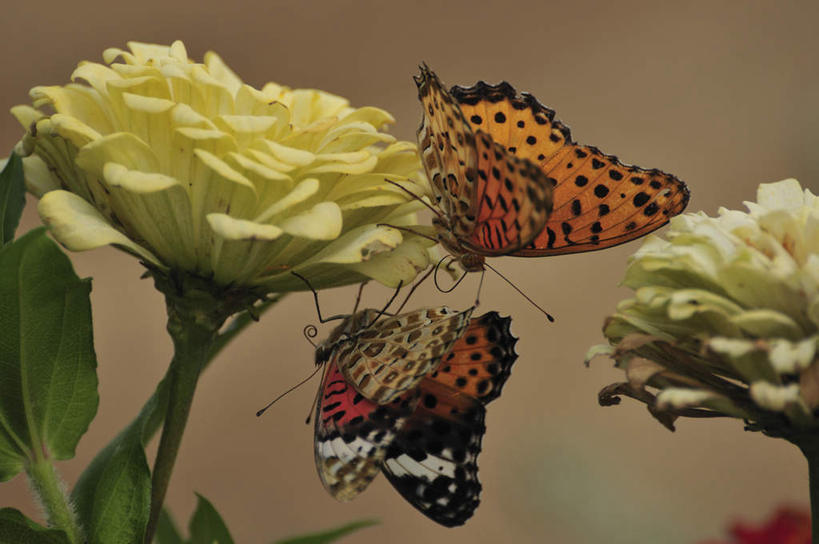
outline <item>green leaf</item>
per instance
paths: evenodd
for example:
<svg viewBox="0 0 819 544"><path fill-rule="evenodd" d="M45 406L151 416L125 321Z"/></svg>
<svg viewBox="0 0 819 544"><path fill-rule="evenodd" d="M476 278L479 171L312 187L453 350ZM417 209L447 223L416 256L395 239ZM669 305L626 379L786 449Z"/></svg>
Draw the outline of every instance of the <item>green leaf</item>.
<svg viewBox="0 0 819 544"><path fill-rule="evenodd" d="M5 543L50 544L71 544L64 531L57 529L45 528L25 517L22 513L15 509L11 508L4 508L0 510L0 542Z"/></svg>
<svg viewBox="0 0 819 544"><path fill-rule="evenodd" d="M68 459L73 457L76 446L96 413L98 403L96 365L92 334L89 294L91 287L90 281L78 279L69 260L46 234L43 228L32 231L0 250L0 481L9 479L20 471L28 461L45 457L51 459Z"/></svg>
<svg viewBox="0 0 819 544"><path fill-rule="evenodd" d="M157 544L183 544L184 542L175 523L167 509L163 509L160 514L155 537Z"/></svg>
<svg viewBox="0 0 819 544"><path fill-rule="evenodd" d="M302 536L293 537L286 539L277 541L277 544L325 544L333 542L344 536L363 528L373 526L379 523L377 520L363 520L361 521L353 522L338 528Z"/></svg>
<svg viewBox="0 0 819 544"><path fill-rule="evenodd" d="M133 535L138 535L133 541L141 541L148 518L150 505L150 473L144 453L144 446L161 427L168 402L167 381L163 379L151 397L147 400L136 419L104 448L97 455L81 476L72 493L72 497L78 507L79 516L90 535L90 542L104 542L106 537L111 542L128 542ZM225 330L213 347L208 364L221 349L253 320L246 312L239 315ZM117 496L117 485L120 475L125 478L122 488L133 492L133 496ZM260 306L258 314L264 312L284 296L280 295L273 300ZM141 434L141 443L134 438ZM0 453L0 471L3 458ZM156 537L162 529L161 524Z"/></svg>
<svg viewBox="0 0 819 544"><path fill-rule="evenodd" d="M233 540L223 520L210 502L201 495L197 493L198 500L197 507L193 515L189 524L190 540L190 544L233 544Z"/></svg>
<svg viewBox="0 0 819 544"><path fill-rule="evenodd" d="M22 159L13 151L0 175L0 240L4 246L13 239L25 204L25 188Z"/></svg>
<svg viewBox="0 0 819 544"><path fill-rule="evenodd" d="M167 388L163 379L154 394L144 406L137 418L101 451L81 475L72 493L79 517L86 530L89 544L109 544L142 542L148 520L150 505L151 475L144 449L149 429L164 412L159 408L167 405Z"/></svg>

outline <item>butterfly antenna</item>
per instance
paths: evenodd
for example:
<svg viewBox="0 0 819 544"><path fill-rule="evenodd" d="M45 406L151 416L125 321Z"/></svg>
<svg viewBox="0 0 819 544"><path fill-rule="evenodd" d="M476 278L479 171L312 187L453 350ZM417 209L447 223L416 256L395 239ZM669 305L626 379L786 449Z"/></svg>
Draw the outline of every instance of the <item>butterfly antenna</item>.
<svg viewBox="0 0 819 544"><path fill-rule="evenodd" d="M317 327L313 324L309 324L303 328L303 335L307 340L314 348L317 347L316 343L311 339L316 337L318 333Z"/></svg>
<svg viewBox="0 0 819 544"><path fill-rule="evenodd" d="M313 414L317 409L318 398L322 391L322 384L323 384L328 365L326 363L319 366L313 374L320 368L322 369L322 376L319 387L317 389L316 395L314 396L311 408L306 419L305 420L305 424L309 424Z"/></svg>
<svg viewBox="0 0 819 544"><path fill-rule="evenodd" d="M394 313L398 315L405 306L409 300L411 296L420 285L426 280L427 280L434 270L434 268L430 268L411 288L402 303L399 307Z"/></svg>
<svg viewBox="0 0 819 544"><path fill-rule="evenodd" d="M554 317L536 303L520 289L513 283L496 269L487 263L484 263L484 267L485 266L493 271L528 301L536 308L546 316L549 322L554 322Z"/></svg>
<svg viewBox="0 0 819 544"><path fill-rule="evenodd" d="M445 293L449 293L455 289L463 280L466 277L467 273L465 270L461 276L452 286L447 289L442 288L438 280L437 274L440 267L444 260L451 257L450 255L445 255L437 264L434 269L433 280L436 287L440 292Z"/></svg>
<svg viewBox="0 0 819 544"><path fill-rule="evenodd" d="M419 201L431 211L438 217L443 220L444 220L443 214L429 203L422 199L422 198L400 184L398 182L385 178L385 181L397 187L408 194L414 199Z"/></svg>
<svg viewBox="0 0 819 544"><path fill-rule="evenodd" d="M370 327L381 318L389 307L395 300L403 285L403 280L401 280L398 285L395 291L387 303L379 312L373 320L363 328L367 328Z"/></svg>
<svg viewBox="0 0 819 544"><path fill-rule="evenodd" d="M317 367L309 376L290 388L288 390L281 394L263 408L257 411L256 414L257 417L261 416L270 407L279 400L285 396L310 380L310 379L314 377L317 372L322 369L323 365Z"/></svg>
<svg viewBox="0 0 819 544"><path fill-rule="evenodd" d="M481 274L474 304L474 308L477 308L479 306L480 302L479 300L485 275L485 269L483 269L482 271L481 269Z"/></svg>
<svg viewBox="0 0 819 544"><path fill-rule="evenodd" d="M346 317L346 315L341 314L327 318L323 318L321 314L317 291L314 288L307 278L298 273L294 271L291 271L291 274L297 277L303 281L308 287L312 293L314 298L315 305L318 317L320 323L324 323L335 320L342 319Z"/></svg>

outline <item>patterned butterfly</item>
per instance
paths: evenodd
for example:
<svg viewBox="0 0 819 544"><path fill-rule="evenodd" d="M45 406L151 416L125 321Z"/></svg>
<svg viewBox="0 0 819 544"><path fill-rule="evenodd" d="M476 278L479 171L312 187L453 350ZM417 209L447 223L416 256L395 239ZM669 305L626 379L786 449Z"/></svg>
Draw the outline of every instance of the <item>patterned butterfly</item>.
<svg viewBox="0 0 819 544"><path fill-rule="evenodd" d="M499 396L517 356L514 347L517 340L509 331L511 319L491 312L471 320L472 309L458 313L443 307L410 312L372 323L378 312L368 309L347 317L316 350L316 361L327 365L316 407L314 446L318 474L328 492L339 501L350 501L368 486L380 470L400 494L424 515L447 527L462 525L478 507L481 488L477 475L477 459L484 431L485 405Z"/></svg>
<svg viewBox="0 0 819 544"><path fill-rule="evenodd" d="M433 220L440 243L469 271L482 271L485 257L504 255L534 257L599 250L630 241L661 227L686 207L690 196L686 185L675 177L658 170L626 165L596 148L574 143L568 127L555 118L555 112L527 93L518 94L508 82L492 85L481 81L470 87L455 86L448 92L436 75L424 65L415 79L425 114L417 134L424 166L431 183L437 217Z"/></svg>

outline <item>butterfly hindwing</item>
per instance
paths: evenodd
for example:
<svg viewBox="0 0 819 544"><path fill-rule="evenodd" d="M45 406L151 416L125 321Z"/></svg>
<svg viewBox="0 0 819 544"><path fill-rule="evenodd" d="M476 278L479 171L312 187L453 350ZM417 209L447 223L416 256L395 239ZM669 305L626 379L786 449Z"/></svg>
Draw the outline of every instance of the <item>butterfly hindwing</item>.
<svg viewBox="0 0 819 544"><path fill-rule="evenodd" d="M493 311L472 321L464 335L454 346L452 354L439 370L423 380L419 386L420 403L387 448L382 470L391 483L403 497L425 515L446 527L461 525L472 516L480 501L481 484L478 479L477 459L485 429L485 405L499 395L516 357L514 346L517 340L509 331L510 318L503 318Z"/></svg>
<svg viewBox="0 0 819 544"><path fill-rule="evenodd" d="M540 233L524 248L511 254L521 256L542 256L589 251L606 248L635 239L658 228L683 211L690 197L685 184L671 174L622 164L616 157L605 154L596 148L575 143L568 128L555 117L555 112L544 106L528 93L518 93L506 82L495 85L480 82L470 87L453 87L451 92L473 129L485 132L492 140L516 155L534 162L554 186L553 209Z"/></svg>
<svg viewBox="0 0 819 544"><path fill-rule="evenodd" d="M447 354L469 325L472 308L462 312L456 312L444 307L424 309L382 319L371 326L356 333L354 339L339 346L336 359L339 367L347 381L366 398L378 404L388 404L404 392L414 389L424 376L436 370L443 356Z"/></svg>
<svg viewBox="0 0 819 544"><path fill-rule="evenodd" d="M510 375L512 365L516 359L515 346L517 339L510 332L511 317L502 317L494 310L472 320L462 338L444 359L438 369L430 375L431 379L475 398L486 404L499 397L503 386Z"/></svg>
<svg viewBox="0 0 819 544"><path fill-rule="evenodd" d="M314 448L317 471L324 486L332 496L341 501L351 500L367 487L380 470L386 448L414 409L418 399L418 392L408 393L386 406L378 405L366 399L347 384L335 361L331 360L328 364L317 402L314 437Z"/></svg>
<svg viewBox="0 0 819 544"><path fill-rule="evenodd" d="M477 219L474 230L468 238L459 241L473 252L486 256L501 255L520 249L532 241L543 230L552 208L552 192L550 183L542 171L529 161L511 154L482 131L476 133L475 145L478 156L478 177L475 212Z"/></svg>

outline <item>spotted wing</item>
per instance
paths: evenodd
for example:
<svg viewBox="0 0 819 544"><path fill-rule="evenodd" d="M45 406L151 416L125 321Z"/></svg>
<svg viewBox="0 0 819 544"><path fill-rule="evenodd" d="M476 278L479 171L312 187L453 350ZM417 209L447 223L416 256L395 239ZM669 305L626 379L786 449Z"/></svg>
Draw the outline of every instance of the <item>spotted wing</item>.
<svg viewBox="0 0 819 544"><path fill-rule="evenodd" d="M436 203L447 219L448 228L465 250L484 255L500 255L515 251L528 244L542 229L551 210L551 186L543 172L528 161L515 156L480 130L473 132L458 106L434 73L423 66L416 80L425 114L417 134L424 166L431 183Z"/></svg>
<svg viewBox="0 0 819 544"><path fill-rule="evenodd" d="M455 344L452 354L439 370L423 380L418 388L421 398L417 408L388 447L382 469L391 483L404 498L430 519L449 527L461 525L472 516L479 503L481 485L478 479L477 459L485 429L485 405L499 395L517 355L513 349L517 340L509 331L510 318L503 318L493 311L472 321L464 336Z"/></svg>
<svg viewBox="0 0 819 544"><path fill-rule="evenodd" d="M340 345L335 358L342 373L349 383L366 398L380 404L388 404L401 394L414 388L427 374L436 370L443 356L447 354L466 329L472 313L472 308L462 312L455 312L444 306L415 311L377 321L374 325L355 334L354 340Z"/></svg>
<svg viewBox="0 0 819 544"><path fill-rule="evenodd" d="M533 241L514 254L520 256L544 256L604 249L643 236L667 223L670 218L682 212L688 203L689 195L686 185L674 176L655 169L650 170L622 164L616 157L605 154L595 147L580 145L573 141L568 127L555 118L555 112L544 106L528 93L518 94L512 86L505 82L495 85L479 82L471 87L453 87L451 94L474 129L484 131L496 142L519 157L533 161L554 184L553 209L544 227Z"/></svg>
<svg viewBox="0 0 819 544"><path fill-rule="evenodd" d="M397 398L391 404L384 406L368 401L347 384L335 362L331 360L328 365L317 403L314 438L314 449L317 471L322 482L329 493L339 501L349 501L365 489L379 472L387 447L413 410L418 400L418 394L413 392Z"/></svg>

